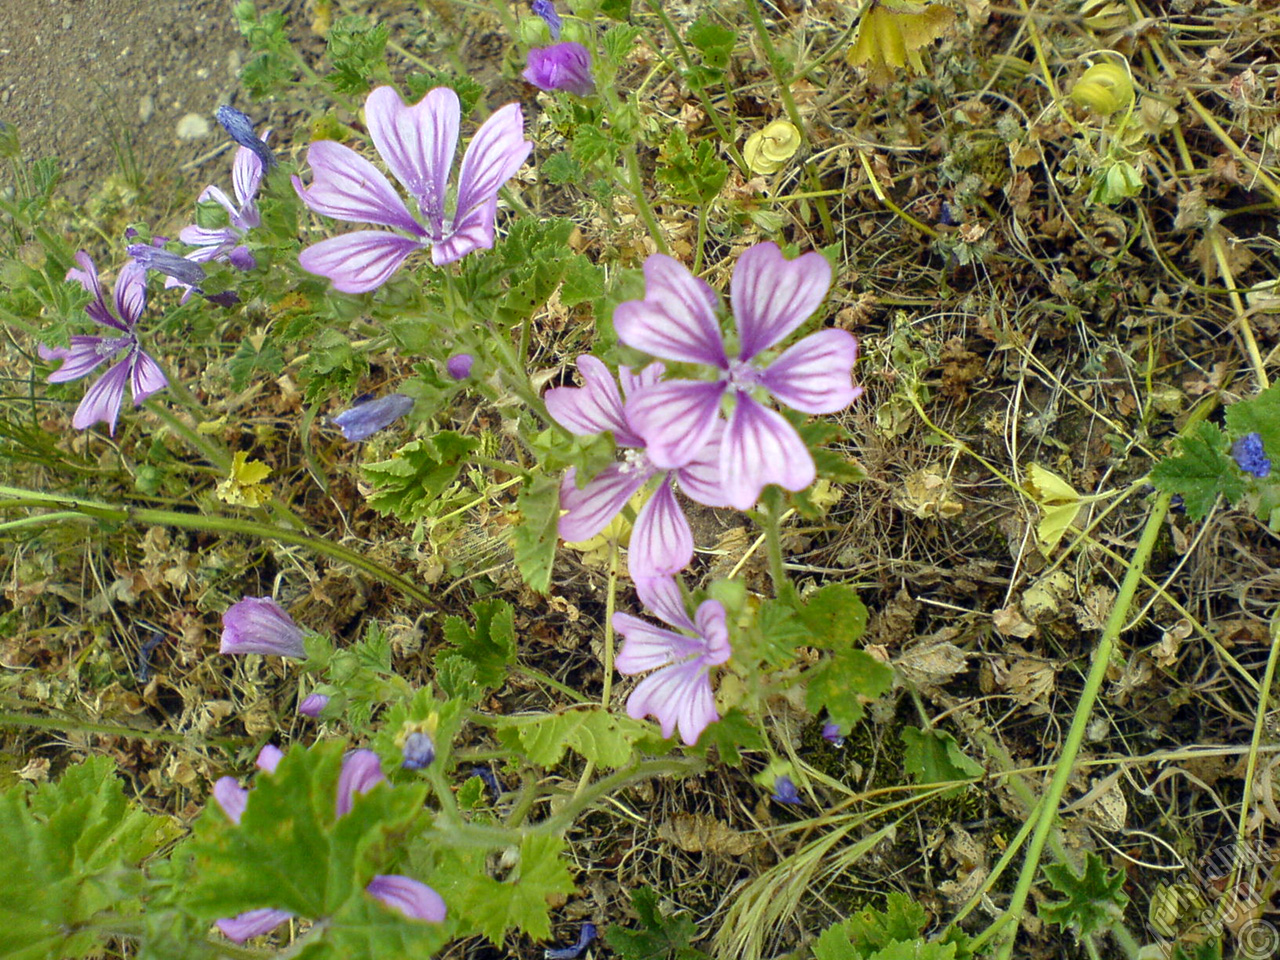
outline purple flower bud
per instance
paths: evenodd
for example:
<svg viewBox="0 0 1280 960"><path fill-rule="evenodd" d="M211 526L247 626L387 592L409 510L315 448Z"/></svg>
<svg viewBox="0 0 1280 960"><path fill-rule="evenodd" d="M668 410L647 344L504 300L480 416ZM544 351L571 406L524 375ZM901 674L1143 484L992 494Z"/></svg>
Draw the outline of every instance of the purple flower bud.
<svg viewBox="0 0 1280 960"><path fill-rule="evenodd" d="M399 911L411 919L437 923L443 922L446 916L446 905L438 893L423 883L401 875L376 875L367 886L366 891L387 905Z"/></svg>
<svg viewBox="0 0 1280 960"><path fill-rule="evenodd" d="M468 379L471 373L474 360L472 355L465 353L460 353L450 357L446 364L446 370L453 379L460 381Z"/></svg>
<svg viewBox="0 0 1280 960"><path fill-rule="evenodd" d="M594 924L587 922L582 925L577 942L571 946L563 948L549 948L544 950L544 960L577 960L598 934Z"/></svg>
<svg viewBox="0 0 1280 960"><path fill-rule="evenodd" d="M482 779L489 789L496 804L500 798L503 792L501 786L495 775L489 768L480 766L473 766L470 771L470 775Z"/></svg>
<svg viewBox="0 0 1280 960"><path fill-rule="evenodd" d="M411 733L406 737L402 750L403 755L402 768L409 770L419 770L424 769L432 763L436 755L432 739L426 731L419 730Z"/></svg>
<svg viewBox="0 0 1280 960"><path fill-rule="evenodd" d="M1241 437L1234 443L1231 449L1232 455L1240 469L1244 472L1261 479L1268 477L1271 471L1271 461L1266 455L1261 435L1257 432L1252 432Z"/></svg>
<svg viewBox="0 0 1280 960"><path fill-rule="evenodd" d="M130 244L125 251L140 265L171 277L188 286L198 287L205 277L204 267L200 264L167 250L147 244Z"/></svg>
<svg viewBox="0 0 1280 960"><path fill-rule="evenodd" d="M221 640L220 652L224 654L236 654L255 653L304 659L306 655L303 640L303 632L276 601L268 597L242 599L227 610L222 618L224 628Z"/></svg>
<svg viewBox="0 0 1280 960"><path fill-rule="evenodd" d="M305 698L298 706L297 711L301 715L314 719L318 719L330 700L329 696L316 693L312 693Z"/></svg>
<svg viewBox="0 0 1280 960"><path fill-rule="evenodd" d="M774 792L771 798L776 802L784 804L799 805L802 801L794 784L788 775L782 774L775 779Z"/></svg>
<svg viewBox="0 0 1280 960"><path fill-rule="evenodd" d="M409 412L414 404L414 400L406 395L394 393L377 399L355 404L347 410L331 418L331 422L341 428L345 439L350 442L363 441L376 432L386 427Z"/></svg>
<svg viewBox="0 0 1280 960"><path fill-rule="evenodd" d="M337 787L337 814L339 818L351 811L355 795L365 793L387 779L381 769L378 755L369 749L359 749L345 756Z"/></svg>
<svg viewBox="0 0 1280 960"><path fill-rule="evenodd" d="M218 122L235 142L251 150L258 158L266 169L273 167L276 161L273 153L263 140L255 134L252 120L244 113L228 105L222 105L217 110L215 115Z"/></svg>
<svg viewBox="0 0 1280 960"><path fill-rule="evenodd" d="M555 9L552 0L532 0L532 12L545 21L549 29L552 41L558 41L561 35L562 21Z"/></svg>
<svg viewBox="0 0 1280 960"><path fill-rule="evenodd" d="M584 97L595 93L595 85L591 73L591 60L589 52L582 44L570 41L543 48L532 48L529 52L527 69L521 75L528 82L544 91L562 90Z"/></svg>
<svg viewBox="0 0 1280 960"><path fill-rule="evenodd" d="M822 729L822 737L836 747L842 747L846 739L841 735L839 725L834 723L825 723Z"/></svg>

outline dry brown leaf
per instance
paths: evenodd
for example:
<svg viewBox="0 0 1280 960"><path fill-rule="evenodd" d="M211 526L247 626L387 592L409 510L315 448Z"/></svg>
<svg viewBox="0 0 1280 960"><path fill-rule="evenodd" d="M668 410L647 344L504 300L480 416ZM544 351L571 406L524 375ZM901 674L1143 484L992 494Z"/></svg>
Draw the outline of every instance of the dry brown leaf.
<svg viewBox="0 0 1280 960"><path fill-rule="evenodd" d="M658 836L686 852L708 852L724 856L741 856L760 844L758 838L738 831L712 816L701 814L679 814L659 825Z"/></svg>
<svg viewBox="0 0 1280 960"><path fill-rule="evenodd" d="M967 653L951 643L944 641L923 645L917 645L904 652L894 664L906 680L917 686L940 686L967 668Z"/></svg>
<svg viewBox="0 0 1280 960"><path fill-rule="evenodd" d="M1029 638L1036 634L1036 627L1029 623L1023 615L1017 603L1013 603L1007 607L995 610L992 615L993 626L1001 634L1008 637Z"/></svg>

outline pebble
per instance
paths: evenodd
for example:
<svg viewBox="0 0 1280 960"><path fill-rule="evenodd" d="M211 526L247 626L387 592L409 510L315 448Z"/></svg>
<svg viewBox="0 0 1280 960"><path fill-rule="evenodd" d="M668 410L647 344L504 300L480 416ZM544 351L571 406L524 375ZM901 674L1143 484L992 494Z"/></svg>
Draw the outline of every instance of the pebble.
<svg viewBox="0 0 1280 960"><path fill-rule="evenodd" d="M72 15L68 13L63 15L61 22L61 26L64 31L70 29L72 25L73 19Z"/></svg>
<svg viewBox="0 0 1280 960"><path fill-rule="evenodd" d="M138 111L141 122L145 124L150 120L154 113L155 106L154 99L149 93L140 98Z"/></svg>
<svg viewBox="0 0 1280 960"><path fill-rule="evenodd" d="M180 140L195 140L207 137L211 131L211 123L201 114L190 113L183 116L177 123L176 134Z"/></svg>

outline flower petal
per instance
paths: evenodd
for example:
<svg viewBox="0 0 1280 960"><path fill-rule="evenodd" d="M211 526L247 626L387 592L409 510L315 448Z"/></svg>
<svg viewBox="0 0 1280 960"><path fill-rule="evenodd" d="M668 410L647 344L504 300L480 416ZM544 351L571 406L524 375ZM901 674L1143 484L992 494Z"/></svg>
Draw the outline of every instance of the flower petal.
<svg viewBox="0 0 1280 960"><path fill-rule="evenodd" d="M731 302L740 340L740 359L746 360L780 342L814 313L825 297L833 279L830 264L821 254L812 251L789 262L775 243L762 243L750 248L737 260L731 280Z"/></svg>
<svg viewBox="0 0 1280 960"><path fill-rule="evenodd" d="M251 653L302 658L306 656L302 631L283 608L271 597L256 598L247 597L234 604L223 613L222 620L224 629L221 638L220 653L237 655Z"/></svg>
<svg viewBox="0 0 1280 960"><path fill-rule="evenodd" d="M725 382L709 382L686 380L670 380L641 389L626 402L625 410L628 422L633 430L646 441L646 454L657 469L674 469L689 463L697 456L715 430L720 401L727 386Z"/></svg>
<svg viewBox="0 0 1280 960"><path fill-rule="evenodd" d="M408 108L392 86L382 86L372 91L365 101L365 117L370 135L379 153L391 171L411 195L416 198L429 219L441 219L458 140L460 119L460 106L457 94L447 86L434 88L414 106Z"/></svg>
<svg viewBox="0 0 1280 960"><path fill-rule="evenodd" d="M414 407L414 400L405 394L392 393L379 398L357 404L331 418L331 422L342 430L344 438L349 442L363 441L378 431L388 426L408 413Z"/></svg>
<svg viewBox="0 0 1280 960"><path fill-rule="evenodd" d="M244 146L239 146L232 164L233 188L242 209L252 205L258 192L263 174L263 162L254 151ZM269 138L271 133L269 129L264 131L261 140L265 143Z"/></svg>
<svg viewBox="0 0 1280 960"><path fill-rule="evenodd" d="M116 308L119 319L124 323L126 329L132 330L145 308L146 300L146 275L147 267L135 261L130 261L120 270L115 283L114 292Z"/></svg>
<svg viewBox="0 0 1280 960"><path fill-rule="evenodd" d="M638 514L631 536L628 554L628 569L633 578L644 578L674 574L683 569L692 561L694 552L692 530L673 493L670 478L666 478Z"/></svg>
<svg viewBox="0 0 1280 960"><path fill-rule="evenodd" d="M688 614L679 584L672 575L635 579L636 592L644 607L671 626L695 632L696 628Z"/></svg>
<svg viewBox="0 0 1280 960"><path fill-rule="evenodd" d="M631 368L622 364L618 368L618 375L624 397L629 397L643 387L650 386L659 382L666 371L666 365L660 362L654 362L646 365L640 372L633 372Z"/></svg>
<svg viewBox="0 0 1280 960"><path fill-rule="evenodd" d="M290 912L268 908L261 908L242 913L233 918L217 920L216 925L222 933L235 942L241 944L250 939L268 933L293 916Z"/></svg>
<svg viewBox="0 0 1280 960"><path fill-rule="evenodd" d="M427 233L412 216L386 177L369 162L348 147L332 141L320 140L309 145L307 158L313 173L312 186L304 189L297 175L292 178L295 189L305 204L315 212L346 221L371 223L394 227L421 237Z"/></svg>
<svg viewBox="0 0 1280 960"><path fill-rule="evenodd" d="M720 479L720 453L725 427L724 421L717 417L708 440L693 459L674 471L678 487L695 502L712 507L726 507L730 505Z"/></svg>
<svg viewBox="0 0 1280 960"><path fill-rule="evenodd" d="M726 370L728 366L723 341L715 313L718 300L707 283L694 277L682 264L670 257L654 253L644 263L645 296L643 300L623 302L614 310L613 321L619 340L633 348L663 359L712 365Z"/></svg>
<svg viewBox="0 0 1280 960"><path fill-rule="evenodd" d="M702 662L711 665L718 665L727 661L731 654L725 609L718 600L706 600L699 606L695 616L697 633L704 639L705 649L701 656Z"/></svg>
<svg viewBox="0 0 1280 960"><path fill-rule="evenodd" d="M240 786L234 777L224 776L215 783L212 792L215 799L221 809L231 822L238 825L247 806L248 798L248 790Z"/></svg>
<svg viewBox="0 0 1280 960"><path fill-rule="evenodd" d="M576 471L571 468L566 474L560 489L560 505L565 512L558 521L558 535L567 542L578 542L594 536L602 531L652 475L652 471L638 470L628 464L616 463L608 466L581 488L576 486Z"/></svg>
<svg viewBox="0 0 1280 960"><path fill-rule="evenodd" d="M615 629L625 637L625 643L615 659L615 668L624 675L632 675L668 666L701 655L703 646L699 638L692 638L625 613L615 613L612 621Z"/></svg>
<svg viewBox="0 0 1280 960"><path fill-rule="evenodd" d="M69 382L85 376L114 354L115 350L103 350L103 344L112 341L119 344L122 338L107 338L95 336L75 335L70 338L70 348L59 347L51 348L42 344L38 344L38 354L44 361L63 360L62 365L47 377L49 383Z"/></svg>
<svg viewBox="0 0 1280 960"><path fill-rule="evenodd" d="M764 406L745 394L739 394L736 407L729 422L722 447L720 472L723 490L730 506L743 510L750 509L756 502L765 486L773 482L790 491L802 490L815 481L816 469L812 456L793 427L777 412Z"/></svg>
<svg viewBox="0 0 1280 960"><path fill-rule="evenodd" d="M158 364L145 352L135 347L131 375L131 391L136 407L141 405L147 398L167 386L167 379Z"/></svg>
<svg viewBox="0 0 1280 960"><path fill-rule="evenodd" d="M496 194L487 201L472 208L465 218L456 222L447 237L432 246L432 261L437 266L453 262L476 250L491 249L494 245L497 198Z"/></svg>
<svg viewBox="0 0 1280 960"><path fill-rule="evenodd" d="M76 253L74 258L80 269L71 268L66 275L66 280L75 280L94 298L86 307L86 312L95 321L122 331L128 331L127 327L113 315L107 305L95 264L85 251L81 250Z"/></svg>
<svg viewBox="0 0 1280 960"><path fill-rule="evenodd" d="M314 719L318 719L331 699L328 695L317 693L311 693L296 706L298 714Z"/></svg>
<svg viewBox="0 0 1280 960"><path fill-rule="evenodd" d="M330 279L335 289L347 293L362 293L376 289L392 276L408 256L424 245L418 241L382 231L360 230L321 241L306 248L299 255L299 264L307 271Z"/></svg>
<svg viewBox="0 0 1280 960"><path fill-rule="evenodd" d="M420 882L401 875L376 875L366 887L367 892L411 919L439 923L445 921L447 910L443 898L430 887Z"/></svg>
<svg viewBox="0 0 1280 960"><path fill-rule="evenodd" d="M387 779L381 769L378 755L369 749L360 749L348 754L344 759L338 782L336 808L337 816L341 817L351 811L356 795L366 793Z"/></svg>
<svg viewBox="0 0 1280 960"><path fill-rule="evenodd" d="M468 146L460 170L456 212L454 217L455 229L460 230L467 226L474 211L495 203L498 190L522 167L534 145L523 137L524 121L519 103L510 103L496 110L480 128Z"/></svg>
<svg viewBox="0 0 1280 960"><path fill-rule="evenodd" d="M686 745L694 746L704 728L720 717L716 711L707 667L696 659L685 664L673 665L659 670L640 682L627 700L627 714L636 720L652 714L659 722L664 737L670 737L677 726Z"/></svg>
<svg viewBox="0 0 1280 960"><path fill-rule="evenodd" d="M255 763L257 768L269 774L274 774L285 753L279 748L271 744L265 744L260 751Z"/></svg>
<svg viewBox="0 0 1280 960"><path fill-rule="evenodd" d="M109 432L113 435L121 407L125 385L129 377L131 361L127 358L117 363L105 372L86 392L73 417L72 423L74 428L83 430L97 422L106 422L109 426Z"/></svg>
<svg viewBox="0 0 1280 960"><path fill-rule="evenodd" d="M186 255L190 259L196 259L200 262L212 259L221 251L216 248L237 243L239 238L236 232L230 227L207 229L192 225L183 228L179 233L179 238L183 244L202 248ZM209 248L214 248L211 252L205 253ZM196 256L204 253L203 257Z"/></svg>
<svg viewBox="0 0 1280 960"><path fill-rule="evenodd" d="M794 409L811 414L835 413L847 406L863 392L851 383L851 372L859 350L856 339L845 330L828 329L804 337L777 357L761 374L760 383L780 402Z"/></svg>
<svg viewBox="0 0 1280 960"><path fill-rule="evenodd" d="M643 441L630 430L625 417L622 398L618 386L608 368L599 358L589 355L581 355L577 360L578 369L584 383L583 387L556 387L545 392L544 399L549 413L560 425L575 435L588 436L610 431L620 446L643 447Z"/></svg>

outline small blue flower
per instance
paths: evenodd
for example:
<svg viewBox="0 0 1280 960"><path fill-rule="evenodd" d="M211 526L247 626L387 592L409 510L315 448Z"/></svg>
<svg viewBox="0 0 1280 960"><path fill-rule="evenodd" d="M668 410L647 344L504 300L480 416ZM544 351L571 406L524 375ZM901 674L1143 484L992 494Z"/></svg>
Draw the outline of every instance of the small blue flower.
<svg viewBox="0 0 1280 960"><path fill-rule="evenodd" d="M532 0L532 12L545 21L549 29L552 41L558 41L561 33L562 21L555 9L552 0Z"/></svg>
<svg viewBox="0 0 1280 960"><path fill-rule="evenodd" d="M470 775L482 779L489 789L495 803L500 799L503 791L496 777L489 768L480 766L473 766L470 771Z"/></svg>
<svg viewBox="0 0 1280 960"><path fill-rule="evenodd" d="M544 951L544 960L577 960L597 935L597 928L593 923L587 922L582 925L578 939L574 945L562 948L549 948Z"/></svg>
<svg viewBox="0 0 1280 960"><path fill-rule="evenodd" d="M823 726L821 736L835 747L842 747L845 742L845 738L841 735L839 725L834 723L827 723Z"/></svg>
<svg viewBox="0 0 1280 960"><path fill-rule="evenodd" d="M127 246L126 251L139 265L173 278L186 285L197 288L205 276L205 269L201 264L159 247L148 244L137 243Z"/></svg>
<svg viewBox="0 0 1280 960"><path fill-rule="evenodd" d="M413 399L403 394L393 393L378 399L358 402L349 409L331 418L331 422L342 430L345 439L350 442L363 441L376 432L386 427L409 412L414 404Z"/></svg>
<svg viewBox="0 0 1280 960"><path fill-rule="evenodd" d="M297 706L297 712L301 715L314 719L318 719L330 700L329 696L317 693L311 693Z"/></svg>
<svg viewBox="0 0 1280 960"><path fill-rule="evenodd" d="M266 169L270 169L277 163L273 153L264 141L255 134L252 120L244 113L228 105L222 105L217 110L215 115L217 120L234 142L252 151L258 158Z"/></svg>
<svg viewBox="0 0 1280 960"><path fill-rule="evenodd" d="M450 356L446 364L446 369L450 377L458 381L467 380L470 376L474 360L471 354L463 353Z"/></svg>
<svg viewBox="0 0 1280 960"><path fill-rule="evenodd" d="M1266 456L1261 435L1257 432L1252 432L1241 437L1233 444L1231 452L1237 464L1242 471L1260 479L1268 477L1271 471L1271 460Z"/></svg>
<svg viewBox="0 0 1280 960"><path fill-rule="evenodd" d="M788 775L783 774L776 778L772 798L776 802L784 804L799 805L802 801L794 784Z"/></svg>
<svg viewBox="0 0 1280 960"><path fill-rule="evenodd" d="M409 770L419 770L424 769L432 763L436 755L433 741L428 733L420 729L409 734L405 739L402 749L402 768Z"/></svg>

